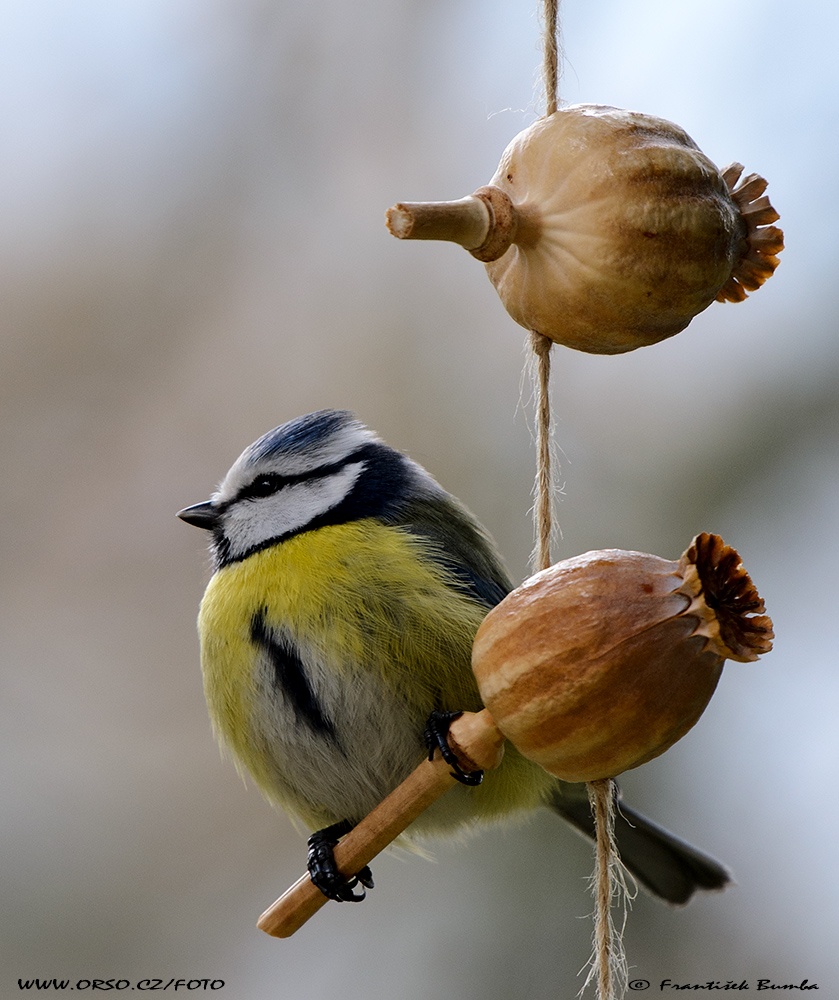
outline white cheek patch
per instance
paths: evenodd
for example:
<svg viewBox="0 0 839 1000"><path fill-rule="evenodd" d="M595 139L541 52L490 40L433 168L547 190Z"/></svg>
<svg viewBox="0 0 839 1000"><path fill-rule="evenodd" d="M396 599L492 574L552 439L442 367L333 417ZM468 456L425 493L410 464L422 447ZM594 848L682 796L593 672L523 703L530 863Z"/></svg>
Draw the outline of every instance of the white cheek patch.
<svg viewBox="0 0 839 1000"><path fill-rule="evenodd" d="M337 506L352 490L364 467L364 461L349 464L333 474L288 485L271 496L239 501L229 508L225 516L224 531L230 546L230 555L235 558L268 541L298 531L315 519Z"/></svg>

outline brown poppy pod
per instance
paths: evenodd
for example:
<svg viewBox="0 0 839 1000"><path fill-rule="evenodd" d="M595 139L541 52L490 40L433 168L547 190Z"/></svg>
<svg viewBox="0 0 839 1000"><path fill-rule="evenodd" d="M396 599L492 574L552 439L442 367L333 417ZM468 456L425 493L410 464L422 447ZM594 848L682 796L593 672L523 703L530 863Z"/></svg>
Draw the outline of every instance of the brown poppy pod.
<svg viewBox="0 0 839 1000"><path fill-rule="evenodd" d="M574 105L539 119L510 142L490 183L457 202L397 204L387 212L388 229L399 238L446 239L460 243L483 263L508 312L519 324L569 347L592 353L613 354L656 343L681 331L714 300L740 301L772 275L784 244L781 230L771 225L779 216L763 194L768 183L753 173L736 186L744 167L735 163L720 172L680 127L661 118L606 106Z"/></svg>
<svg viewBox="0 0 839 1000"><path fill-rule="evenodd" d="M526 581L490 612L478 631L473 650L473 667L484 703L500 730L524 755L566 781L592 781L616 775L662 754L697 722L716 688L725 658L748 662L771 649L772 623L736 551L715 535L699 534L678 562L636 552L603 549L560 562Z"/></svg>
<svg viewBox="0 0 839 1000"><path fill-rule="evenodd" d="M523 754L563 780L597 782L660 755L694 725L712 696L726 658L749 662L772 648L772 622L736 551L714 534L698 535L678 562L636 552L603 549L561 562L526 581L492 610L479 628L473 649L473 666L486 708L478 713L465 713L452 724L448 740L464 769L491 768L500 763L505 736ZM334 853L340 870L348 874L359 871L434 801L456 783L449 764L439 756L424 762L341 841ZM306 874L262 915L258 926L272 936L289 937L327 901Z"/></svg>

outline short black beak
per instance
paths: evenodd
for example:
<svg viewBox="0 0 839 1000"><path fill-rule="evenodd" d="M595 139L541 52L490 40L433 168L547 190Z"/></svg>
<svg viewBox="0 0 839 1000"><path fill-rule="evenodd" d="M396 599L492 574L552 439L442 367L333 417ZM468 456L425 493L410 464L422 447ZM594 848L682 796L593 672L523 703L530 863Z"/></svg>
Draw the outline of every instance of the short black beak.
<svg viewBox="0 0 839 1000"><path fill-rule="evenodd" d="M218 513L211 501L206 501L186 508L177 512L177 516L187 523L206 530L214 530L218 524Z"/></svg>

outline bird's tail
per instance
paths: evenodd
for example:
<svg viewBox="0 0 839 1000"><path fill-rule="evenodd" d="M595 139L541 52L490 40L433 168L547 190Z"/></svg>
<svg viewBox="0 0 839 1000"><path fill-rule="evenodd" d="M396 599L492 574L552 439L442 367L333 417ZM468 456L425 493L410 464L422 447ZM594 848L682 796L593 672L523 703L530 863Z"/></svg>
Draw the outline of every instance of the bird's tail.
<svg viewBox="0 0 839 1000"><path fill-rule="evenodd" d="M733 881L731 874L721 863L683 841L623 803L618 792L615 821L615 838L623 864L639 882L654 895L674 905L686 904L696 890L721 890ZM557 782L548 800L547 804L581 833L593 839L596 833L585 784Z"/></svg>

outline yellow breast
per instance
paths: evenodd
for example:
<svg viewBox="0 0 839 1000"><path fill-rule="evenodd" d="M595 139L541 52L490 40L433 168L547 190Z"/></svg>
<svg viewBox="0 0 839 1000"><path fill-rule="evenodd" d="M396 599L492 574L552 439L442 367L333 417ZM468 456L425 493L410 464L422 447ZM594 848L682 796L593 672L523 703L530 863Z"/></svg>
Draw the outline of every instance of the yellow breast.
<svg viewBox="0 0 839 1000"><path fill-rule="evenodd" d="M250 634L253 616L261 611L269 625L280 629L312 658L351 683L358 671L375 672L385 686L422 711L439 705L441 690L446 704L468 709L479 704L470 662L472 639L486 611L466 594L451 588L452 580L440 566L426 557L422 542L406 532L367 519L306 532L219 570L209 583L199 615L205 689L210 713L219 736L258 778L252 721L260 694L255 653Z"/></svg>
<svg viewBox="0 0 839 1000"><path fill-rule="evenodd" d="M422 756L421 732L432 708L476 710L481 705L471 665L471 644L486 611L432 558L420 539L370 519L308 531L219 570L210 581L199 614L205 693L216 733L268 798L302 818L312 828L349 816L360 817L401 780ZM251 639L251 621L260 611L269 627L283 633L298 648L309 669L327 673L334 699L329 707L340 745L318 745L302 727L272 725L277 709L259 672L260 659ZM448 827L466 822L476 811L487 817L534 806L544 793L546 775L508 747L504 762L478 789L457 790L425 815L416 827Z"/></svg>

